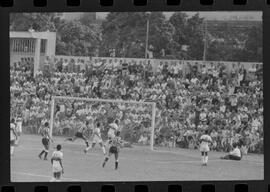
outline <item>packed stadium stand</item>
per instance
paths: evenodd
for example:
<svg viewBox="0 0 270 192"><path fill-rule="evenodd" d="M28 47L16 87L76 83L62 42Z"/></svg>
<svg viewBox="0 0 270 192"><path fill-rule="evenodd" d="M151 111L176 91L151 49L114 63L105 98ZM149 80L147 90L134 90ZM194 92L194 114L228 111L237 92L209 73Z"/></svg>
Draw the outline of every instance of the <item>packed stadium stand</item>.
<svg viewBox="0 0 270 192"><path fill-rule="evenodd" d="M33 59L25 58L11 65L10 71L11 113L13 118L21 114L23 121L24 133L37 133L38 128L43 121L50 118L50 101L52 96L64 96L129 100L155 102L157 107L155 134L155 145L187 148L197 148L200 135L206 129L210 129L214 144L211 150L222 151L229 151L233 142L241 143L243 152L263 153L263 87L262 64L256 64L246 67L242 63L235 64L228 70L226 64L218 63L202 62L196 65L162 62L154 69L152 64L134 61L122 62L113 58L109 60L95 59L86 60L74 57L70 59L64 58L49 59L45 61L44 66L35 77L33 73ZM136 134L130 134L123 137L133 143L139 142L146 143L150 141L144 129L151 120L151 115L134 105L134 109L124 118L129 120L128 126L130 130L136 130ZM91 111L99 113L100 109L92 108L87 110L77 110L73 117L54 125L71 129L75 126L73 120ZM105 110L117 110L109 106Z"/></svg>

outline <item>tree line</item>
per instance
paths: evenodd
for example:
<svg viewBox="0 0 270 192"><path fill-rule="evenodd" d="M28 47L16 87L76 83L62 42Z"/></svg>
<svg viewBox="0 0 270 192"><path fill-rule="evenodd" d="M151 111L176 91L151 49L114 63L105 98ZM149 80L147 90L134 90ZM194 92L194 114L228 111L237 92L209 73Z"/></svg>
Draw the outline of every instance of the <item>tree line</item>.
<svg viewBox="0 0 270 192"><path fill-rule="evenodd" d="M207 26L207 22L197 14L190 17L186 13L180 12L175 12L168 20L162 12L153 12L149 13L141 12L110 12L103 21L94 20L86 13L78 19L69 21L61 19L56 13L14 13L10 15L10 30L17 31L26 31L30 29L37 31L57 31L56 54L60 55L87 56L108 56L125 57L144 58L145 54L147 20L149 20L149 45L148 50L152 52L154 58L158 58L196 60L202 60L204 55L205 41L206 43L206 60L239 61L262 62L262 24L243 27L224 25Z"/></svg>

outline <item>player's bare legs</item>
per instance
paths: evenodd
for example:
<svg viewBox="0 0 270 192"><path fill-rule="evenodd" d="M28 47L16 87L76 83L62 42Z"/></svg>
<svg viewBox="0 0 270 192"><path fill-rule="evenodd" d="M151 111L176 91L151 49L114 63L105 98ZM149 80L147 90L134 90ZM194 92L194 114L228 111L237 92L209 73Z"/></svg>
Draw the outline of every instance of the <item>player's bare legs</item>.
<svg viewBox="0 0 270 192"><path fill-rule="evenodd" d="M111 155L110 151L107 157L106 156L102 165L103 169L104 168Z"/></svg>
<svg viewBox="0 0 270 192"><path fill-rule="evenodd" d="M14 145L15 141L13 141L15 140L11 141L10 150L10 155L13 156L14 154L14 150L15 146Z"/></svg>
<svg viewBox="0 0 270 192"><path fill-rule="evenodd" d="M201 155L202 165L206 164L205 163L204 152L201 152Z"/></svg>
<svg viewBox="0 0 270 192"><path fill-rule="evenodd" d="M75 135L74 137L66 138L65 141L70 141L74 142L77 138Z"/></svg>
<svg viewBox="0 0 270 192"><path fill-rule="evenodd" d="M201 155L202 158L202 162L203 164L201 165L207 166L208 158L208 152L201 152L202 157Z"/></svg>
<svg viewBox="0 0 270 192"><path fill-rule="evenodd" d="M75 135L74 137L65 139L66 142L67 140L70 141L74 142L75 140L79 138L83 139L86 145L86 148L84 150L85 153L89 150L90 146L89 148L89 143L87 139L83 136L78 137L78 136Z"/></svg>
<svg viewBox="0 0 270 192"><path fill-rule="evenodd" d="M86 149L85 147L84 151L86 154L87 152L90 148L89 143L87 139L84 139L86 145ZM93 145L93 144L92 143L92 145Z"/></svg>
<svg viewBox="0 0 270 192"><path fill-rule="evenodd" d="M205 166L207 166L208 160L208 152L205 152Z"/></svg>
<svg viewBox="0 0 270 192"><path fill-rule="evenodd" d="M14 146L10 146L10 155L13 156L14 152Z"/></svg>
<svg viewBox="0 0 270 192"><path fill-rule="evenodd" d="M85 142L87 146L85 150L84 151L86 154L87 152L90 148L93 149L96 143L92 143L91 148L89 145L87 141L85 141Z"/></svg>
<svg viewBox="0 0 270 192"><path fill-rule="evenodd" d="M98 144L100 145L100 146L104 155L106 155L106 150L105 146L102 142ZM96 143L92 143L91 148L92 149L95 147ZM89 148L88 146L85 150L85 154L89 149Z"/></svg>
<svg viewBox="0 0 270 192"><path fill-rule="evenodd" d="M103 154L106 155L106 151L105 146L103 143L99 143L99 144L102 149Z"/></svg>
<svg viewBox="0 0 270 192"><path fill-rule="evenodd" d="M118 153L119 152L115 153L115 169L118 169Z"/></svg>

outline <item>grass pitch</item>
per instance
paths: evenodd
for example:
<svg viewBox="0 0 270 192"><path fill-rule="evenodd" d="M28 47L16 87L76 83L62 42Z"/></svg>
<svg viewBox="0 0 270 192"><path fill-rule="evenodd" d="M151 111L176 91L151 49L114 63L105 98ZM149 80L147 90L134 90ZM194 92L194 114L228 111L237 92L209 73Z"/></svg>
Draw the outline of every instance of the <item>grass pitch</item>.
<svg viewBox="0 0 270 192"><path fill-rule="evenodd" d="M264 177L264 168L263 155L251 154L245 155L241 161L222 160L218 158L226 153L214 152L209 152L209 157L208 166L201 166L200 155L199 150L158 148L154 151L150 151L150 147L135 146L132 148L124 148L120 150L119 159L119 169L114 171L114 157L112 155L105 168L101 168L104 156L99 145L96 146L86 154L83 151L85 145L82 140L76 140L75 142L65 141L63 137L54 137L54 143L51 144L48 156L49 161L39 160L38 155L42 149L41 137L36 135L22 135L20 139L20 145L15 148L15 154L11 158L11 182L48 182L52 177L52 169L50 160L53 149L57 144L61 144L64 155L63 163L65 172L62 178L62 181L146 181L174 181L197 180L262 180Z"/></svg>

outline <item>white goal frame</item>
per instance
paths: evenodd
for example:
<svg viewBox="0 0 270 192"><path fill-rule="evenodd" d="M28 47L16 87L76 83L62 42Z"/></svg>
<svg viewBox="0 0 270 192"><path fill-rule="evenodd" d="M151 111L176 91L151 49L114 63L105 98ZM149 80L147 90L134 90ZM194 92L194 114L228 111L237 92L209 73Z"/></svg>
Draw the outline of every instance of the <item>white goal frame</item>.
<svg viewBox="0 0 270 192"><path fill-rule="evenodd" d="M156 103L154 102L148 102L132 101L118 100L104 99L88 98L76 97L58 96L53 96L52 98L51 105L50 124L50 136L52 137L53 124L54 120L54 116L55 100L60 99L72 100L85 101L94 101L101 102L114 103L118 103L137 104L144 104L151 105L152 107L152 114L151 127L151 131L150 144L151 150L154 150L154 136L155 126L156 108Z"/></svg>

